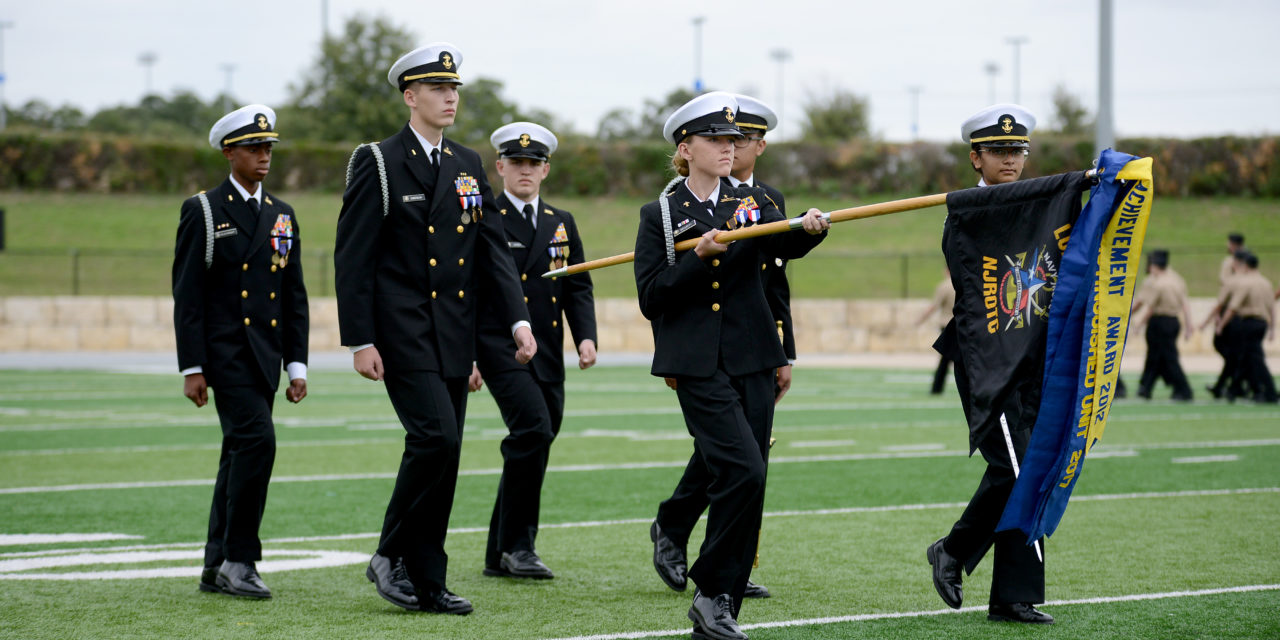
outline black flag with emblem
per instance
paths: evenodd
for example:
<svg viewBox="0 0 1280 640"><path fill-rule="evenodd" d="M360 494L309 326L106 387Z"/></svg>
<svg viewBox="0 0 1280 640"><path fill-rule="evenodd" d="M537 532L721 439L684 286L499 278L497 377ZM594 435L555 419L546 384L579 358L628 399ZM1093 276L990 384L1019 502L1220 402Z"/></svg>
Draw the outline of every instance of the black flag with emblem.
<svg viewBox="0 0 1280 640"><path fill-rule="evenodd" d="M1028 429L1035 423L1041 391L1049 308L1063 251L1082 206L1081 195L1091 184L1082 171L993 186L967 189L949 193L942 247L956 293L953 319L934 346L939 352L949 355L957 364L956 382L970 429L970 450L1005 415L1011 429Z"/></svg>

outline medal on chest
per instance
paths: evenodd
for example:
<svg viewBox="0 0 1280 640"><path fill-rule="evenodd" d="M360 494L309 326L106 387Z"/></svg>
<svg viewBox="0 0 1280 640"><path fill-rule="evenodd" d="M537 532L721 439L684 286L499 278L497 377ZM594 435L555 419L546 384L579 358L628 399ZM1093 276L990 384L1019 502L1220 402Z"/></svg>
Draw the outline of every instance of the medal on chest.
<svg viewBox="0 0 1280 640"><path fill-rule="evenodd" d="M290 214L280 213L273 225L270 235L270 240L273 251L271 261L282 268L287 266L289 254L294 246L293 231Z"/></svg>
<svg viewBox="0 0 1280 640"><path fill-rule="evenodd" d="M481 197L477 179L462 172L455 180L455 188L463 212L461 216L461 223L465 225L474 222L478 222L483 218Z"/></svg>
<svg viewBox="0 0 1280 640"><path fill-rule="evenodd" d="M751 195L739 201L731 220L736 222L736 226L747 226L758 221L760 217L759 208Z"/></svg>
<svg viewBox="0 0 1280 640"><path fill-rule="evenodd" d="M566 229L562 221L558 226L555 232L551 243L548 248L548 252L551 258L549 265L548 270L558 269L563 267L568 255L569 249L568 244L569 240Z"/></svg>

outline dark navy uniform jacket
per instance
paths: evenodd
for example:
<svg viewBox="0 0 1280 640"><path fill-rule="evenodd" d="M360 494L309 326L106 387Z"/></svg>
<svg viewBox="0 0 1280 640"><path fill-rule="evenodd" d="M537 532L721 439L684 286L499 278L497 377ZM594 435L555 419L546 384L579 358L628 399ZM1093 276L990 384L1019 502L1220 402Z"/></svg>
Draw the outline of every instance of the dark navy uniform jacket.
<svg viewBox="0 0 1280 640"><path fill-rule="evenodd" d="M215 241L212 265L206 269L206 228L203 210L197 196L182 203L172 273L175 330L180 371L200 365L211 388L248 385L277 390L283 363L307 362L309 322L307 296L302 276L300 228L292 207L260 188L260 213L256 217L229 179L206 193L212 211ZM293 245L283 265L272 260L271 234L278 221L291 227Z"/></svg>
<svg viewBox="0 0 1280 640"><path fill-rule="evenodd" d="M568 256L563 265L585 262L582 241L573 217L569 212L553 207L540 197L536 231L525 221L520 210L503 194L498 196L497 207L502 218L508 247L515 263L537 346L537 353L529 365L520 365L512 356L516 348L509 325L503 321L491 296L482 296L479 317L477 364L483 375L514 369L529 368L537 379L544 382L560 382L564 380L564 324L568 322L575 346L588 339L598 343L592 283L589 272L547 280L541 276L553 267L549 248L568 247Z"/></svg>
<svg viewBox="0 0 1280 640"><path fill-rule="evenodd" d="M509 333L514 323L529 320L515 267L507 247L503 223L478 154L445 137L441 141L440 168L436 171L408 124L399 132L378 144L386 162L386 178L389 190L389 214L384 217L380 176L373 156L367 148L359 151L339 214L334 261L341 341L344 346L375 344L388 371L407 370L436 371L446 378L467 377L475 357L475 331L477 324L477 298L491 295L494 311ZM481 200L479 208L461 200L471 190Z"/></svg>
<svg viewBox="0 0 1280 640"><path fill-rule="evenodd" d="M790 259L801 257L824 239L826 234L810 235L800 230L735 241L725 253L703 261L691 249L676 253L675 265L668 265L659 203L655 201L642 206L635 250L635 273L640 310L653 323L655 351L651 374L664 377L708 377L719 367L730 375L744 375L787 364L759 273L766 256ZM682 183L668 196L675 242L698 237L709 230L726 228L726 222L748 197L758 206L761 224L784 218L763 190L756 188L732 188L722 183L713 216Z"/></svg>

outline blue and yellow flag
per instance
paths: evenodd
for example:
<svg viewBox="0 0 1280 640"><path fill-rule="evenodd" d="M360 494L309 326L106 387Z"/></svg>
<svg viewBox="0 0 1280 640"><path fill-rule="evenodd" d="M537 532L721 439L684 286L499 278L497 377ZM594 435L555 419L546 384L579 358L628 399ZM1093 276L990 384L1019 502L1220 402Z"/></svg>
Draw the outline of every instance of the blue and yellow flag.
<svg viewBox="0 0 1280 640"><path fill-rule="evenodd" d="M1041 401L1031 439L1019 475L997 530L1021 529L1028 537L1028 544L1055 531L1084 466L1085 456L1106 428L1128 328L1130 307L1153 197L1152 160L1107 150L1103 151L1098 163L1098 182L1076 224L1063 255L1049 317Z"/></svg>

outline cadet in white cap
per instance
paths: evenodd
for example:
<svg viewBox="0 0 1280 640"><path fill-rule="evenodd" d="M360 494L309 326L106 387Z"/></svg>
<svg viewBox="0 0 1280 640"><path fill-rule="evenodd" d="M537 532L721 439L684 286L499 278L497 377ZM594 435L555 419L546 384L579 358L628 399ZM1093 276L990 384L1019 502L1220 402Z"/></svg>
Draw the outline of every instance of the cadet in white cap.
<svg viewBox="0 0 1280 640"><path fill-rule="evenodd" d="M666 556L659 554L658 574L674 589L681 590L685 587L688 538L708 505L708 488L711 481L699 453L696 449L672 496L660 503L656 523L672 546L673 553ZM734 139L734 157L730 175L721 180L730 187L758 187L764 190L769 199L785 218L785 199L777 189L756 180L755 171L756 162L766 149L765 133L777 126L777 115L768 105L750 96L735 93L739 108L734 121L744 136ZM765 283L765 293L788 363L776 369L775 403L784 395L791 386L791 368L796 356L789 303L790 292L785 270L786 260L765 255L760 266L760 274ZM744 594L744 598L766 598L772 596L766 587L748 579ZM667 379L668 386L674 386L674 379Z"/></svg>
<svg viewBox="0 0 1280 640"><path fill-rule="evenodd" d="M971 145L969 158L974 170L980 174L979 186L1014 182L1020 178L1030 151L1030 135L1036 124L1035 116L1018 104L997 104L983 109L966 120L961 127L962 139Z"/></svg>
<svg viewBox="0 0 1280 640"><path fill-rule="evenodd" d="M534 359L525 365L509 357L515 347L509 330L482 299L477 328L477 370L470 384L474 391L486 380L509 431L501 446L504 464L490 526L483 571L485 575L547 579L554 576L535 551L541 494L551 443L560 430L564 407L564 344L565 322L571 330L582 370L596 362L596 328L592 283L588 273L549 279L541 276L550 269L584 261L583 244L573 215L546 202L539 187L550 172L550 158L557 148L557 139L549 130L531 122L515 122L495 130L489 139L499 155L495 165L505 187L497 199L508 246L518 271L538 348Z"/></svg>
<svg viewBox="0 0 1280 640"><path fill-rule="evenodd" d="M184 394L199 407L206 405L211 387L223 434L222 451L215 483L200 590L266 599L272 595L256 571L255 562L262 558L258 534L275 454L275 438L272 411L283 363L290 380L285 397L296 404L307 395L308 307L300 259L300 230L292 207L265 191L262 183L270 169L273 144L279 140L274 110L256 103L227 114L212 127L208 141L230 162L231 175L217 187L187 199L182 205L172 272L175 329L179 368L184 377Z"/></svg>
<svg viewBox="0 0 1280 640"><path fill-rule="evenodd" d="M1020 530L995 532L1017 476L1015 470L1024 457L1034 424L1018 424L1015 416L1009 420L1006 429L990 429L976 444L988 467L968 505L948 534L926 548L926 558L932 566L934 588L947 605L959 609L963 602L962 570L970 573L994 546L994 553L988 615L989 620L1039 624L1053 624L1053 617L1033 606L1044 602L1044 545L1042 539L1029 546ZM975 170L981 174L980 187L1016 182L1023 172L1030 145L1030 134L1036 125L1034 116L1017 104L998 104L983 109L965 121L961 128L962 138L972 146L969 157ZM970 386L958 345L956 322L952 317L934 347L953 363L957 389L963 394Z"/></svg>
<svg viewBox="0 0 1280 640"><path fill-rule="evenodd" d="M699 557L686 576L698 586L688 615L695 625L694 637L734 640L745 638L736 620L750 573L761 519L768 443L772 427L776 369L787 364L759 274L764 257L800 258L820 242L829 226L814 208L803 219L804 230L746 239L727 245L714 241L718 231L783 219L781 213L762 188L733 187L721 181L732 171L735 140L744 136L737 125L738 103L732 94L713 92L694 98L670 115L662 133L676 147L672 163L682 177L672 181L657 200L641 207L634 266L640 309L653 325L655 348L651 374L673 379L684 419L701 457L699 472L713 478L707 489L709 508L706 538ZM650 533L655 543L654 564L660 575L676 591L686 588L681 551L655 520ZM674 242L701 237L695 249L676 252Z"/></svg>
<svg viewBox="0 0 1280 640"><path fill-rule="evenodd" d="M338 224L334 259L341 342L353 351L353 367L365 378L382 381L407 435L397 481L386 512L378 548L366 572L381 597L405 609L454 614L471 613L473 604L448 590L446 582L447 558L443 544L454 497L469 378L475 358L477 307L481 299L514 338L514 351L507 356L526 364L536 351L518 275L507 246L500 213L478 153L443 136L457 114L462 55L454 45L441 42L420 47L398 59L386 77L410 111L407 125L386 140L358 147L352 156Z"/></svg>

